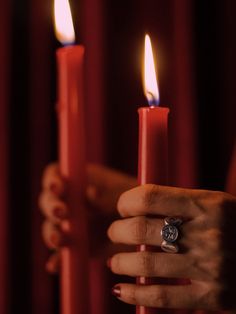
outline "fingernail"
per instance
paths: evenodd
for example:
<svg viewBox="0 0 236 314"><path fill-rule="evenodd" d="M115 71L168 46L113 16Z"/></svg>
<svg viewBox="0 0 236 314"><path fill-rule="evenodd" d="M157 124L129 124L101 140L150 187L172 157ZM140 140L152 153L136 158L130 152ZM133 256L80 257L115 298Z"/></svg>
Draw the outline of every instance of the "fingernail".
<svg viewBox="0 0 236 314"><path fill-rule="evenodd" d="M49 187L50 191L54 193L57 193L58 189L56 183L51 183Z"/></svg>
<svg viewBox="0 0 236 314"><path fill-rule="evenodd" d="M66 213L65 208L61 207L56 207L53 209L53 213L55 217L62 219L62 218L66 218Z"/></svg>
<svg viewBox="0 0 236 314"><path fill-rule="evenodd" d="M47 272L52 273L50 274L55 274L59 271L58 270L55 266L51 261L48 261L45 266Z"/></svg>
<svg viewBox="0 0 236 314"><path fill-rule="evenodd" d="M111 268L111 258L107 259L107 262L106 263L108 268Z"/></svg>
<svg viewBox="0 0 236 314"><path fill-rule="evenodd" d="M112 289L112 295L114 295L114 296L119 298L121 295L121 290L120 286L114 286Z"/></svg>
<svg viewBox="0 0 236 314"><path fill-rule="evenodd" d="M66 220L62 220L60 226L61 229L65 235L69 235L71 231L71 225L70 221L65 219Z"/></svg>
<svg viewBox="0 0 236 314"><path fill-rule="evenodd" d="M60 247L64 247L68 246L71 242L71 240L68 235L63 232L62 233L60 232L53 232L50 236L50 240L53 247L59 248Z"/></svg>
<svg viewBox="0 0 236 314"><path fill-rule="evenodd" d="M93 185L89 185L87 188L86 192L88 199L93 200L95 200L97 197L98 193L97 188Z"/></svg>
<svg viewBox="0 0 236 314"><path fill-rule="evenodd" d="M47 261L45 265L45 268L47 272L52 273L53 272L51 263L49 262L51 261Z"/></svg>
<svg viewBox="0 0 236 314"><path fill-rule="evenodd" d="M59 246L61 241L60 242L60 238L58 234L54 232L50 237L51 242L54 246L58 247L56 246Z"/></svg>

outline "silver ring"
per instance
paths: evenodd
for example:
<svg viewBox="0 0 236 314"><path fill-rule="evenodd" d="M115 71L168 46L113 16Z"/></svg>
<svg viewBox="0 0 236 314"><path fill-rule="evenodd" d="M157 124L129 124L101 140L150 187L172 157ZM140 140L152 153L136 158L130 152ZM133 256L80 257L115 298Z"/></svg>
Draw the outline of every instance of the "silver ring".
<svg viewBox="0 0 236 314"><path fill-rule="evenodd" d="M177 253L179 250L179 248L176 242L179 236L179 232L178 227L182 224L182 220L178 217L168 217L164 219L164 225L161 231L161 235L163 240L161 246L162 250L169 253Z"/></svg>
<svg viewBox="0 0 236 314"><path fill-rule="evenodd" d="M179 249L178 245L175 243L171 243L166 241L162 241L161 247L163 251L164 251L168 253L178 253Z"/></svg>
<svg viewBox="0 0 236 314"><path fill-rule="evenodd" d="M178 227L179 226L183 223L182 219L178 217L167 217L164 219L165 225L170 224L168 225L173 225Z"/></svg>

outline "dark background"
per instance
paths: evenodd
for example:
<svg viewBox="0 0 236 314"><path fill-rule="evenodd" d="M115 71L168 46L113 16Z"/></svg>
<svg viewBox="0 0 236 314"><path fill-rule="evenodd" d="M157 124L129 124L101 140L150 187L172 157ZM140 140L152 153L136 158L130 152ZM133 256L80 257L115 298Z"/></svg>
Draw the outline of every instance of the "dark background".
<svg viewBox="0 0 236 314"><path fill-rule="evenodd" d="M105 164L135 175L137 167L137 107L147 104L143 94L141 75L141 58L145 31L150 34L158 61L158 72L161 103L171 108L169 135L170 139L170 185L224 190L235 136L235 105L236 5L234 0L216 1L189 0L111 1L71 1L78 40L86 45L87 52L86 69L87 109L88 160ZM44 264L48 253L42 242L40 234L41 217L37 205L37 198L40 188L40 176L46 164L57 159L56 119L54 105L56 101L56 84L55 49L60 46L54 36L52 18L52 5L51 1L31 0L2 2L0 6L1 24L0 84L1 108L1 207L1 265L0 288L1 296L0 313L56 313L57 280L47 275L44 270Z"/></svg>

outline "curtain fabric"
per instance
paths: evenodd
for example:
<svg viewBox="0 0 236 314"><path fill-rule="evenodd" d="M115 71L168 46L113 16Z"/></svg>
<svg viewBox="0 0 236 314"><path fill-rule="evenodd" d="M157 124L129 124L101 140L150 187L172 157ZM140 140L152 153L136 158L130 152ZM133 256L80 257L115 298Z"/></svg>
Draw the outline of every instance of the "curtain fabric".
<svg viewBox="0 0 236 314"><path fill-rule="evenodd" d="M9 270L9 253L8 249L9 241L9 231L8 227L9 219L9 208L8 195L9 180L8 175L9 159L9 111L8 113L9 102L8 95L9 91L10 63L9 57L10 51L10 33L11 29L10 20L10 6L8 2L6 3L0 2L0 18L1 22L0 33L1 42L0 57L0 130L0 145L1 149L0 158L0 250L1 254L0 259L0 311L6 314L9 303L9 280L8 276Z"/></svg>

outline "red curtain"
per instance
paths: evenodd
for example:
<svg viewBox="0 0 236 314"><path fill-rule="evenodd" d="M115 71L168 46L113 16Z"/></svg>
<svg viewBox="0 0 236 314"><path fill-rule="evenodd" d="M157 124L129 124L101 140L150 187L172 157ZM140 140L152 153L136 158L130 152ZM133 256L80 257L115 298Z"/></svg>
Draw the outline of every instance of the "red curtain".
<svg viewBox="0 0 236 314"><path fill-rule="evenodd" d="M9 164L8 160L9 154L9 147L8 143L9 139L9 118L8 111L9 101L8 97L9 87L10 70L9 49L11 25L10 24L10 7L9 2L6 3L0 2L0 18L1 22L0 33L1 44L0 55L0 128L0 145L1 149L0 156L0 253L0 311L6 314L9 303L9 286L8 282L9 264L8 246L9 242L9 231L8 227L9 215L8 188L9 184L8 173L8 168Z"/></svg>
<svg viewBox="0 0 236 314"><path fill-rule="evenodd" d="M31 294L31 312L37 314L43 313L47 314L55 312L53 288L53 277L48 275L45 271L45 262L49 255L49 253L42 241L41 232L42 216L39 210L37 201L41 185L41 178L43 170L46 164L52 160L52 147L55 148L56 144L52 144L56 139L52 137L52 117L55 113L55 104L51 96L53 74L51 72L51 58L54 58L52 46L51 11L53 3L34 0L30 2L29 13L29 76L29 127L30 133L29 137L30 145L30 198L31 226L30 230L31 236L31 254L30 259L31 265Z"/></svg>
<svg viewBox="0 0 236 314"><path fill-rule="evenodd" d="M192 1L184 0L179 1L175 0L173 3L173 11L174 9L173 20L174 23L173 28L174 35L173 39L174 45L173 53L174 65L174 70L173 72L174 78L175 100L173 100L173 129L176 134L172 145L171 158L172 172L175 186L196 187L198 178L197 173L197 146L198 127L196 119L197 112L196 108L197 104L196 99L196 92L194 72L194 39L192 35L194 24L194 7Z"/></svg>

